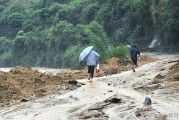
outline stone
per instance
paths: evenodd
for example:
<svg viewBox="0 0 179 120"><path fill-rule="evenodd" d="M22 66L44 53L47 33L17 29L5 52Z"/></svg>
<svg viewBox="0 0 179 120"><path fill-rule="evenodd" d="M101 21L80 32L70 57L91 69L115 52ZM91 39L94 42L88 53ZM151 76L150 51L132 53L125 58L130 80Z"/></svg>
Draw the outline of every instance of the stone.
<svg viewBox="0 0 179 120"><path fill-rule="evenodd" d="M121 102L121 98L112 98L111 101L111 103L120 103Z"/></svg>
<svg viewBox="0 0 179 120"><path fill-rule="evenodd" d="M145 105L151 105L152 102L150 98L148 97L146 97L144 102L142 103Z"/></svg>
<svg viewBox="0 0 179 120"><path fill-rule="evenodd" d="M68 82L70 83L68 84L72 84L76 85L78 82L76 80L72 80Z"/></svg>

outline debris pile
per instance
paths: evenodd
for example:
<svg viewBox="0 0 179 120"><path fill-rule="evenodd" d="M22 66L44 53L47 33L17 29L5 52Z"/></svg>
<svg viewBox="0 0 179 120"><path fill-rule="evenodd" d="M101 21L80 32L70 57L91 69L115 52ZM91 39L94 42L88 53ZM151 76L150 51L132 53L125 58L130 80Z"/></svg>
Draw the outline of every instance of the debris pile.
<svg viewBox="0 0 179 120"><path fill-rule="evenodd" d="M60 91L65 91L72 90L76 88L76 85L71 84L70 85L68 80L63 78L63 76L59 76L55 75L42 73L37 71L38 70L33 70L30 68L21 67L17 67L13 69L12 69L8 72L0 72L0 104L1 102L3 107L3 105L7 105L14 100L27 99L44 96L48 94L53 93Z"/></svg>

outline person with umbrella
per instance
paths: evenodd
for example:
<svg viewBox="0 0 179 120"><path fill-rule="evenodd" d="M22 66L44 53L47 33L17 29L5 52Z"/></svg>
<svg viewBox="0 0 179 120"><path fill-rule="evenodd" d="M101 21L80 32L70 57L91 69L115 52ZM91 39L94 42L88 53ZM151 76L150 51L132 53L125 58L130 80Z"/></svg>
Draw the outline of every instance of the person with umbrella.
<svg viewBox="0 0 179 120"><path fill-rule="evenodd" d="M79 60L79 62L83 61L85 57L86 58L87 56L87 63L86 63L88 67L88 81L89 79L91 83L94 75L94 69L97 63L97 61L100 55L95 51L91 49L93 49L93 46L90 46L86 48L80 53Z"/></svg>
<svg viewBox="0 0 179 120"><path fill-rule="evenodd" d="M88 71L88 81L89 79L91 83L94 75L94 69L97 63L97 61L100 55L95 51L93 50L91 50L87 57L87 61Z"/></svg>

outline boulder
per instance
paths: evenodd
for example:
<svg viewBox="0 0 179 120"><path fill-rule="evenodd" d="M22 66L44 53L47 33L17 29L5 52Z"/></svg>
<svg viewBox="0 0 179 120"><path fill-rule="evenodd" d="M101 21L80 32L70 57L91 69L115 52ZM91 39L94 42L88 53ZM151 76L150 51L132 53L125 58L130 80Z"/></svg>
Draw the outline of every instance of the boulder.
<svg viewBox="0 0 179 120"><path fill-rule="evenodd" d="M144 102L142 103L145 105L151 105L152 102L150 98L148 97L146 97Z"/></svg>

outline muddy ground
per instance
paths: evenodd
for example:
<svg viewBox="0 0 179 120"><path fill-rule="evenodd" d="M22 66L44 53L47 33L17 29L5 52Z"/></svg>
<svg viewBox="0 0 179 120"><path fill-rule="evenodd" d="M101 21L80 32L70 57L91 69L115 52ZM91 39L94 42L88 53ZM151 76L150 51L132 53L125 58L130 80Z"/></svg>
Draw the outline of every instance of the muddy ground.
<svg viewBox="0 0 179 120"><path fill-rule="evenodd" d="M170 62L178 60L178 55L171 56L166 54L161 60L161 55L152 58L146 55L142 55L139 65L135 73L131 71L131 66L130 59L118 60L120 59L113 58L107 61L107 64L100 65L100 74L95 74L96 77L92 83L87 81L87 69L79 70L70 70L57 72L54 74L45 69L42 73L36 70L29 68L17 67L7 72L0 72L1 78L0 77L1 85L1 100L0 119L4 120L7 119L22 120L20 119L35 120L47 119L56 120L54 119L63 120L67 120L71 119L77 120L81 119L94 120L118 120L119 118L123 120L134 120L138 119L149 120L153 119L156 120L174 120L179 118L179 100L178 102L179 94L179 69L179 62ZM152 105L144 106L143 102L146 96L150 97L152 101ZM69 80L77 80L85 85L73 85L69 84ZM113 98L117 98L120 100L116 103L112 102ZM18 100L21 103L17 103Z"/></svg>
<svg viewBox="0 0 179 120"><path fill-rule="evenodd" d="M18 66L18 67L13 68L8 72L0 72L0 102L1 106L5 106L10 105L10 103L16 102L19 100L31 100L37 97L41 97L50 94L58 93L59 92L63 93L68 91L73 90L80 86L72 84L69 84L69 81L74 80L87 78L87 68L80 70L62 70L58 72L60 73L53 74L54 71L49 71L48 73L44 70L42 74L42 69L35 69ZM104 64L100 65L100 70L99 74L96 74L96 77L104 76L114 74L120 73L121 71L125 71L130 69L131 67L131 62L129 58L125 59L112 58L108 60L106 64ZM139 62L140 65L155 61L158 59L148 57L147 55L144 55L140 58L142 58Z"/></svg>

